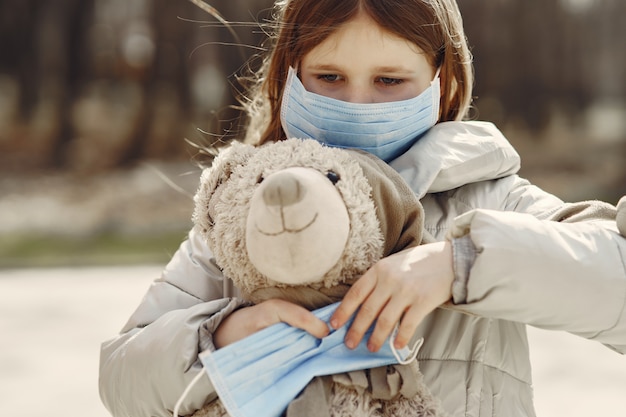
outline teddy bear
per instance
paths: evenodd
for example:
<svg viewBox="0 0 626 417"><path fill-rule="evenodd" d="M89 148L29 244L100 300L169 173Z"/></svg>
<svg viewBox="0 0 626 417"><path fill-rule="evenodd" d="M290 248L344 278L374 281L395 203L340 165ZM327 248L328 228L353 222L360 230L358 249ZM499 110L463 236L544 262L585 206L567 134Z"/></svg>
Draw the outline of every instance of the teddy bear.
<svg viewBox="0 0 626 417"><path fill-rule="evenodd" d="M380 258L430 240L423 228L423 208L412 191L395 171L375 156L361 151L328 147L312 139L289 139L256 147L236 142L221 150L208 168L203 171L195 198L194 225L212 251L217 264L249 303L257 303L273 298L281 298L313 310L341 300L352 283ZM412 416L437 417L447 415L425 385L416 360L407 365L397 365L314 378L285 411L286 417L311 415L333 417L388 416ZM218 397L196 412L193 417L228 416Z"/></svg>

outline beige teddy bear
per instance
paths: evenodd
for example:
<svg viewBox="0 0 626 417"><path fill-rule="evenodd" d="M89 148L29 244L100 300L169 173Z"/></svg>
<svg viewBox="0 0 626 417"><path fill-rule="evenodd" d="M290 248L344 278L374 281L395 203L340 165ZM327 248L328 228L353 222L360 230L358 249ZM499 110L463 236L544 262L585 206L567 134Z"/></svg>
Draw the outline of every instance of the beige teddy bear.
<svg viewBox="0 0 626 417"><path fill-rule="evenodd" d="M413 192L396 172L379 159L363 152L326 147L313 140L290 139L257 147L234 143L220 152L210 167L203 172L195 200L194 223L213 252L216 262L248 301L255 303L272 298L283 298L313 310L340 300L352 283L380 258L428 240L423 231L423 209ZM438 402L426 388L416 360L408 365L398 365L314 378L285 411L287 417L322 416L326 417L395 416L445 416ZM227 416L219 398L195 413L194 417Z"/></svg>

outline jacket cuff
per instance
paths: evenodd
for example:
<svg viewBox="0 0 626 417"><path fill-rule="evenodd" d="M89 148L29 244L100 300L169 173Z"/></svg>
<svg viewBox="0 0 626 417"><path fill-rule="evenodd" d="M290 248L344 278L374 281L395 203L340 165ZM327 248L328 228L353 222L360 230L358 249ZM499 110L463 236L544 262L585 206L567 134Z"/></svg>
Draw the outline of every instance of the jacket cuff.
<svg viewBox="0 0 626 417"><path fill-rule="evenodd" d="M468 233L461 237L451 239L453 259L453 267L455 276L452 288L452 302L455 304L465 304L467 300L467 287L470 271L474 263L477 256L477 250Z"/></svg>
<svg viewBox="0 0 626 417"><path fill-rule="evenodd" d="M225 306L218 312L214 314L200 325L198 332L199 332L199 344L200 352L207 350L214 351L216 350L213 340L213 334L225 318L237 309L251 305L251 303L239 298L230 298Z"/></svg>

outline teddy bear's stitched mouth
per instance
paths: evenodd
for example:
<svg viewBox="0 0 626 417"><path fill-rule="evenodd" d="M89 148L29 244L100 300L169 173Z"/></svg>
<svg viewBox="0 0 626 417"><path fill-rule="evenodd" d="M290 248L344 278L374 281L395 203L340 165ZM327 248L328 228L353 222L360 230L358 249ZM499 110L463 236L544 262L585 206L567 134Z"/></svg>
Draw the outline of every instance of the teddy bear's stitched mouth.
<svg viewBox="0 0 626 417"><path fill-rule="evenodd" d="M292 233L294 234L299 233L308 228L315 223L318 216L317 212L313 217L307 224L302 227L298 228L290 228L285 225L285 220L283 211L281 208L281 218L282 230L278 232L269 232L262 230L256 223L255 226L256 228L261 234L272 237L281 235L285 233Z"/></svg>

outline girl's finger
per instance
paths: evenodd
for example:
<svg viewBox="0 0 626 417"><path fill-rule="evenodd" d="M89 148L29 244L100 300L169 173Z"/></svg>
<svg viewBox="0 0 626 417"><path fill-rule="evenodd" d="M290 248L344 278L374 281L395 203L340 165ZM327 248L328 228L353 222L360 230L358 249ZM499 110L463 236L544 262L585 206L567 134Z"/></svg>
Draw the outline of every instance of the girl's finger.
<svg viewBox="0 0 626 417"><path fill-rule="evenodd" d="M277 312L279 320L289 325L306 331L317 338L322 338L328 335L329 329L326 323L304 307L281 300L276 300L279 301Z"/></svg>
<svg viewBox="0 0 626 417"><path fill-rule="evenodd" d="M401 303L400 300L392 298L384 307L378 316L375 328L368 342L368 348L373 352L377 352L391 334L395 326L401 320L405 310L408 308L405 303Z"/></svg>
<svg viewBox="0 0 626 417"><path fill-rule="evenodd" d="M393 342L396 349L401 349L405 347L411 339L419 325L430 311L428 311L418 305L414 305L409 308L406 311L400 322L396 336Z"/></svg>
<svg viewBox="0 0 626 417"><path fill-rule="evenodd" d="M376 277L368 271L353 284L346 294L338 307L331 317L330 324L334 329L338 329L344 325L373 291L376 285Z"/></svg>
<svg viewBox="0 0 626 417"><path fill-rule="evenodd" d="M355 318L346 335L345 342L347 347L354 348L359 344L368 330L378 318L380 314L388 303L391 296L389 289L382 286L376 286L367 299L362 304L357 313Z"/></svg>

